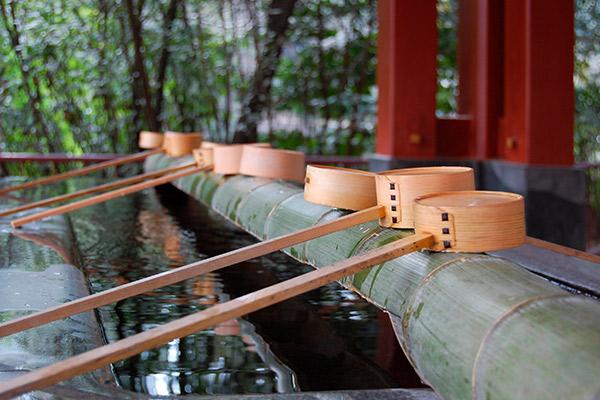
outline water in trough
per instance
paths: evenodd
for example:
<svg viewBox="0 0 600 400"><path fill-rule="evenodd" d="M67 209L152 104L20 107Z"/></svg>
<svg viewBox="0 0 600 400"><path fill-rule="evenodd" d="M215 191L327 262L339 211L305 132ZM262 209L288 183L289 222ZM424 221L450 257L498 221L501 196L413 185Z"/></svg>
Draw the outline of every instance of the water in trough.
<svg viewBox="0 0 600 400"><path fill-rule="evenodd" d="M125 389L155 395L188 394L275 393L314 390L364 389L419 386L419 380L410 368L398 368L398 362L405 363L385 316L358 296L336 284L331 284L305 295L252 314L242 319L229 321L213 328L182 338L113 365L121 387ZM116 199L70 213L79 249L93 291L100 291L205 258L255 243L255 239L194 200L169 186ZM149 329L238 296L311 270L309 266L297 263L280 252L195 278L103 307L99 311L107 340L111 342Z"/></svg>

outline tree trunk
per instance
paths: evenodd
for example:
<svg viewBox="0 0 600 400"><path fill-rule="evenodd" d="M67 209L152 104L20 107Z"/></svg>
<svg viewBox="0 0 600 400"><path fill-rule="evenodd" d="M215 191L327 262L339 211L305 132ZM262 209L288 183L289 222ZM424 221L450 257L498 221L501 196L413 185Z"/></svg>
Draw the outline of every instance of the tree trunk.
<svg viewBox="0 0 600 400"><path fill-rule="evenodd" d="M141 23L139 18L140 12L135 10L134 11L133 0L126 0L127 11L130 23L134 48L134 55L136 68L139 73L142 84L144 100L145 100L145 111L149 128L153 131L159 131L159 125L153 105L149 82L144 64L143 55L141 50L142 46L141 29Z"/></svg>
<svg viewBox="0 0 600 400"><path fill-rule="evenodd" d="M172 28L173 22L175 19L180 0L172 0L169 6L169 8L165 17L163 32L163 48L159 62L158 73L158 85L156 93L156 99L155 112L158 125L161 125L162 119L160 115L162 111L162 107L164 96L163 89L166 76L166 71L170 54L169 49L169 39Z"/></svg>
<svg viewBox="0 0 600 400"><path fill-rule="evenodd" d="M289 23L289 18L292 14L296 0L272 0L269 11L267 26L266 43L258 58L258 63L254 78L253 87L243 103L242 112L234 137L233 141L237 143L247 143L257 141L257 126L263 111L269 99L272 80L276 70Z"/></svg>

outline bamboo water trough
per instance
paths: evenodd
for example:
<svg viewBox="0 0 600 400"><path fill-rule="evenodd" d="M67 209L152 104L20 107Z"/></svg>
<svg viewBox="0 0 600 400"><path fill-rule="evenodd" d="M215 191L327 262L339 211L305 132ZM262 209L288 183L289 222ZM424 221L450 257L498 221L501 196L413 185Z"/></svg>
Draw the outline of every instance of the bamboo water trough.
<svg viewBox="0 0 600 400"><path fill-rule="evenodd" d="M387 200L389 191L385 185L376 185L382 193L375 194L374 175L347 169L318 168L309 166L304 193L304 197L315 203L337 204L343 207L356 206L360 211L338 219L296 231L212 258L200 261L85 297L18 318L0 323L0 338L24 330L39 326L133 296L263 255L353 226L376 219L384 226L391 222L386 215L391 212L394 224L399 223L413 226L412 203L405 198L423 194L433 193L446 189L474 189L473 169L452 167L420 168L392 172L387 179L394 182L390 184L393 202ZM499 204L493 204L492 211L499 215L484 214L481 210L476 219L485 221L489 229L484 229L480 222L475 237L470 229L461 229L457 235L453 227L450 235L448 222L442 222L443 230L436 221L439 207L425 204L419 205L425 227L420 233L431 236L431 240L422 240L423 246L438 250L485 249L494 250L512 247L522 243L524 235L524 217L521 197L510 197L507 212L498 213ZM246 175L265 177L276 177L303 181L305 173L304 153L273 149L268 146L248 145L234 145L213 147L193 150L194 158L198 168L194 172L206 171L209 167L201 167L207 163L216 171L226 174L242 172ZM13 221L13 226L18 227L29 221L34 221L46 216L53 216L148 187L170 180L173 174L165 177L99 196ZM485 203L490 198L496 198L492 194L464 192L468 206L462 210L455 206L450 219L450 224L469 226L473 207L470 203L474 201ZM502 228L512 217L517 226L522 225L520 235L515 235L511 231L507 241L507 230ZM339 189L351 188L354 192L356 188L365 189L360 201L352 200L352 194ZM397 209L389 204L399 204ZM426 220L430 213L433 220ZM510 213L515 205L516 212Z"/></svg>
<svg viewBox="0 0 600 400"><path fill-rule="evenodd" d="M355 291L389 313L401 345L423 380L445 399L490 398L530 399L534 398L565 399L594 399L600 397L600 305L596 299L569 293L507 259L480 253L433 253L425 251L410 254L342 280L343 285ZM261 240L272 238L345 215L346 211L306 202L300 188L286 183L258 178L235 176L225 180L221 175L207 173L172 182L175 186L207 205ZM373 221L285 249L290 256L319 268L409 235L412 231L385 229ZM149 171L168 166L171 161L163 156L153 156L146 161L145 168Z"/></svg>
<svg viewBox="0 0 600 400"><path fill-rule="evenodd" d="M258 192L261 188L265 188L270 187L277 184L271 181L266 181L260 182L260 179L250 178L251 180L245 182L250 183L248 187L244 188L243 183L241 188L243 193L248 197L242 198L238 196L234 196L233 199L229 198L230 201L226 202L216 202L217 207L218 211L221 207L226 207L226 208L231 206L231 200L237 200L234 207L235 211L243 210L242 203L248 206L248 202L250 197L254 192ZM285 196L286 191L279 188L275 197L277 197L284 193L285 197L278 199L274 205L269 200L267 206L271 205L276 207L271 209L268 214L267 219L271 220L277 216L277 211L284 207L284 203L285 203L289 200L290 202L295 198L297 193L289 192ZM362 249L363 250L373 247L378 247L377 242L377 236L382 237L386 231L381 232L376 232L379 234L374 236L368 234L362 238L364 239L358 248L354 248L350 255L353 253L358 252ZM485 256L477 255L469 255L459 259L455 259L452 261L448 261L438 268L433 269L427 278L424 282L432 278L434 271L436 274L439 270L441 276L441 271L447 271L449 265L455 262L459 265L457 260L469 260L469 262L471 258L485 258ZM237 178L241 179L245 179L247 178L236 177L228 180L222 183L218 184L212 181L215 190L212 193L213 202L217 197L219 190L225 187L229 187L228 182L234 181L239 183ZM308 222L302 218L298 218L298 215L296 215L296 219L293 219L294 223L290 224L291 221L287 221L288 223L283 226L289 228L295 223L297 224L298 222L302 223ZM422 375L426 381L431 382L430 377L423 375L422 370L416 361L417 357L412 357L412 361L414 362L417 369ZM420 325L416 322L417 318L422 320L426 318L422 315L421 316L421 311L423 307L423 303L421 303L417 309L419 315L415 319L414 325L418 326ZM301 209L302 210L295 210L296 214L301 214L299 215L304 216L308 208L306 203L303 203ZM210 177L214 174L208 174L203 178L205 185L208 181L208 185L209 189L212 186ZM441 394L445 397L447 397L444 392L444 388L432 385L436 391ZM394 263L392 262L383 265L377 268L376 276L382 273L383 267L389 264ZM312 241L305 244L303 249L306 250L310 244L319 242L319 239L317 239ZM557 298L568 297L570 296L578 298L580 297L573 296L566 294L562 293L556 296ZM336 246L336 252L332 252L330 247L327 255L331 256L333 253L334 257L338 250L338 246ZM268 220L267 223L263 227L263 233L268 232L267 224L269 224ZM333 210L326 211L321 217L325 217L326 214L333 215L336 213L329 213ZM350 231L354 231L352 229L340 232L339 235L347 234L349 230ZM407 303L402 298L396 299L396 303L398 302L403 303L401 302ZM252 221L257 219L257 215L255 214L250 216ZM359 227L361 233L364 234L365 232L364 226ZM264 189L262 194L264 195L269 193L270 190ZM250 212L256 212L258 208L254 207L254 208L250 209ZM356 275L350 282L357 283ZM185 184L182 182L189 182L191 179L183 179L181 184ZM393 235L387 235L386 241L389 241ZM462 395L457 397L450 396L447 398L464 398ZM395 238L405 236L406 232L404 232ZM416 287L418 289L422 286L426 286L422 283ZM392 310L397 307L391 306L393 307L388 307L389 310ZM293 247L290 249L290 253L294 254ZM409 308L407 308L407 311L410 311L410 306L411 302L409 300ZM473 390L475 394L476 387L477 386L473 385ZM366 273L367 277L371 274L372 270L371 272ZM409 324L404 330L408 331ZM444 248L446 248L446 244L442 242ZM307 252L304 252L303 256L307 256ZM228 193L228 197L232 195L232 193ZM342 251L344 252L349 249L346 248ZM411 258L411 255L403 258ZM528 305L531 299L527 299L530 300L526 302ZM264 206L264 196L262 200ZM362 280L358 278L358 283ZM328 238L329 243L331 240L331 238ZM262 219L262 222L265 222L265 219ZM371 231L370 233L375 233L375 231ZM238 217L236 214L235 218L238 219ZM217 190L216 186L220 186ZM221 200L228 199L226 197ZM371 291L372 293L373 287L372 285ZM403 320L407 320L406 316ZM234 190L236 185L234 183ZM434 206L436 204L429 204ZM278 224L274 226L281 225L282 224ZM259 199L255 199L256 202ZM310 216L309 219L313 219ZM524 237L524 231L522 235ZM520 267L518 271L521 271ZM364 278L362 281L364 284ZM553 285L548 287L554 287ZM542 296L545 298L548 296ZM549 297L555 297L554 295ZM196 186L198 183L196 181ZM369 231L367 229L367 234ZM429 245L428 243L424 245ZM405 347L405 352L407 349ZM434 258L432 254L431 256ZM445 349L446 351L449 349ZM313 221L312 220L311 225ZM532 277L534 276L530 275ZM373 300L373 298L370 299ZM452 394L452 392L449 393ZM426 200L428 199L423 199ZM320 207L322 206L317 206ZM323 211L325 210L320 210ZM279 235L274 235L277 236ZM420 319L419 317L420 314ZM475 378L474 381L475 383Z"/></svg>
<svg viewBox="0 0 600 400"><path fill-rule="evenodd" d="M268 306L336 280L423 248L446 251L478 251L482 249L494 250L513 247L523 243L525 239L523 198L517 195L485 192L464 191L433 194L417 198L413 204L414 214L415 234L317 270L180 319L151 330L87 352L6 382L0 389L0 399L32 390L39 389L144 351L171 340ZM444 170L438 170L436 174L427 173L421 176L423 190L428 189L427 183L444 174ZM270 158L261 159L260 166L241 167L250 173L263 174L264 165L269 164ZM419 192L417 186L393 191L392 200L398 200L396 193L402 196L411 189ZM379 204L377 208L383 211L387 208ZM472 229L473 222L477 222L478 229ZM248 159L242 156L242 165ZM395 219L401 212L393 213ZM389 189L395 189L392 182ZM270 171L274 176L278 171ZM253 148L246 146L244 151ZM252 155L249 160L256 160ZM274 166L281 163L274 161Z"/></svg>

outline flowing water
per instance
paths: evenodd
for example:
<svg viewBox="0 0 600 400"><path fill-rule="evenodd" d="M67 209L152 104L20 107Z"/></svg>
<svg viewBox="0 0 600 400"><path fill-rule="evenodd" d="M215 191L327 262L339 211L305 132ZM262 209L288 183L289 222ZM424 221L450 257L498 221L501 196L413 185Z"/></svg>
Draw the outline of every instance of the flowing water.
<svg viewBox="0 0 600 400"><path fill-rule="evenodd" d="M232 320L201 332L182 338L113 365L121 387L126 389L156 395L196 393L205 394L266 393L316 390L358 389L397 387L399 381L383 369L397 364L398 349L386 319L381 317L378 310L350 291L344 290L337 284L332 284L237 320ZM83 262L93 291L103 290L254 243L254 239L193 199L169 187L128 196L73 212L71 216ZM281 253L274 254L208 274L103 307L99 311L107 339L111 342L152 328L235 297L311 270L309 266L297 263ZM419 379L409 373L399 378L405 388Z"/></svg>

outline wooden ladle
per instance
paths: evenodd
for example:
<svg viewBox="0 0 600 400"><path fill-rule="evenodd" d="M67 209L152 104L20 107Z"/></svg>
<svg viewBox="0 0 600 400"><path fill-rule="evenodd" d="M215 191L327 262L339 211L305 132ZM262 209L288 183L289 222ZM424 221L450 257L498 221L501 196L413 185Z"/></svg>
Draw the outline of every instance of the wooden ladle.
<svg viewBox="0 0 600 400"><path fill-rule="evenodd" d="M209 168L205 166L198 166L194 163L147 174L143 174L115 182L94 187L29 204L5 212L1 215L6 215L40 206L48 205L78 197L146 180L146 181L127 187L68 204L13 220L10 225L16 228L28 223L68 212L138 191L163 184L179 178L187 176ZM202 135L197 133L188 134L173 132L166 132L162 143L164 147L156 154L163 152L170 156L177 157L192 153L193 149L200 146L203 140Z"/></svg>
<svg viewBox="0 0 600 400"><path fill-rule="evenodd" d="M524 204L522 196L508 193L466 191L427 195L416 199L413 206L416 234L328 266L218 305L208 309L113 343L81 354L5 382L0 388L0 399L5 399L25 392L42 388L137 354L173 340L226 321L266 307L368 268L420 249L451 251L488 251L517 246L525 242Z"/></svg>
<svg viewBox="0 0 600 400"><path fill-rule="evenodd" d="M258 174L260 171L242 171L244 167L242 162L244 148L260 148L264 150L261 154L261 162L274 167L273 177L278 177L282 179L296 179L300 175L304 176L304 153L265 148L268 144L231 145L215 146L207 149L215 152L212 164L206 164L206 157L199 157L203 152L195 151L196 142L187 140L187 136L178 135L170 137L166 134L165 138L166 142L167 154L179 156L194 153L195 163L163 171L160 177L75 202L13 220L11 224L15 229L25 224L65 213L153 187L170 182L177 179L200 172L214 169L215 173L230 174L244 173L254 176L266 176ZM141 179L140 176L129 179Z"/></svg>
<svg viewBox="0 0 600 400"><path fill-rule="evenodd" d="M0 326L0 337L38 326L120 300L133 296L250 259L350 227L376 219L385 222L386 210L398 214L388 205L377 205L375 174L351 169L316 166L308 166L304 194L306 200L315 203L344 208L356 207L365 209L338 219L279 237L265 241L209 259L186 265L176 269L152 276L51 308L4 322ZM194 156L198 164L214 162L215 170L221 173L233 173L240 168L240 160L244 146L210 146L211 152L194 151ZM437 176L454 175L455 169L434 168L422 168L421 179L398 180L403 174L397 171L391 172L401 187L393 193L403 193L402 198L419 193L418 185L425 183L425 191L435 190L436 182L445 182ZM275 170L289 170L283 166L298 164L298 154L273 151L261 153L261 160L270 159L269 164L280 163ZM459 188L474 186L472 169L458 170L459 176L449 177ZM417 176L415 169L409 169L406 175ZM358 200L352 200L356 192L359 192ZM285 162L285 158L291 158L291 162ZM447 184L443 183L443 187L447 189Z"/></svg>
<svg viewBox="0 0 600 400"><path fill-rule="evenodd" d="M142 160L152 155L165 152L166 148L162 147L163 141L163 135L157 132L141 131L139 138L140 148L149 149L150 150L122 157L70 171L54 175L11 187L0 189L0 195L8 193L17 190L25 189L82 175L110 167L122 165L128 163ZM185 134L195 138L196 141L199 136L201 143L202 137L200 134ZM170 134L181 135L171 131Z"/></svg>
<svg viewBox="0 0 600 400"><path fill-rule="evenodd" d="M151 155L163 153L173 156L178 156L186 154L203 142L202 135L197 133L186 134L174 132L168 132L164 135L156 132L142 131L139 137L139 147L155 149L155 151L145 152L111 161L112 164L97 164L86 169L81 169L24 184L28 187L76 176L111 166L118 165L145 158ZM0 212L0 217L9 215L39 207L46 206L100 192L132 184L195 166L191 164L140 175L81 190L30 203ZM10 189L17 190L17 186ZM164 142L166 146L162 147Z"/></svg>

